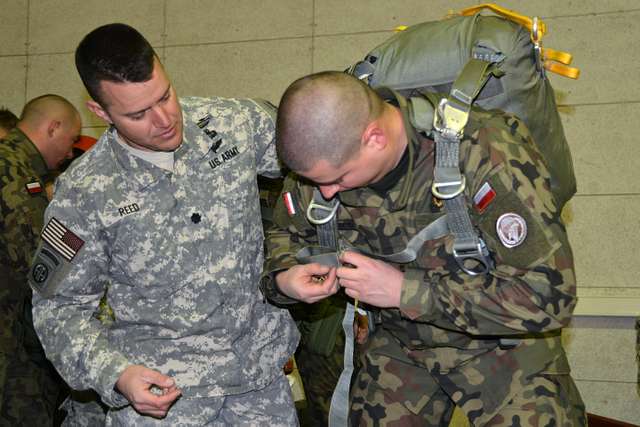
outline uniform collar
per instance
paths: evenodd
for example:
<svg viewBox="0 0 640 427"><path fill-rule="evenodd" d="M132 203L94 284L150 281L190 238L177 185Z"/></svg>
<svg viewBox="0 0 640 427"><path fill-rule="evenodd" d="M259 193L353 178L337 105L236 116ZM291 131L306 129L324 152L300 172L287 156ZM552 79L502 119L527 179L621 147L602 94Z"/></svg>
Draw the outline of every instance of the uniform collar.
<svg viewBox="0 0 640 427"><path fill-rule="evenodd" d="M134 155L128 150L118 143L118 132L112 125L105 133L102 138L106 138L108 144L115 158L117 164L123 171L123 175L131 178L130 182L134 184L139 189L144 188L159 180L169 174L169 172L146 161Z"/></svg>
<svg viewBox="0 0 640 427"><path fill-rule="evenodd" d="M24 157L28 160L32 170L33 170L39 179L46 180L50 174L45 161L42 155L35 145L26 134L16 127L9 132L5 137L3 143L9 143L13 142L15 145L15 149L24 153Z"/></svg>
<svg viewBox="0 0 640 427"><path fill-rule="evenodd" d="M386 209L391 212L401 210L406 207L411 191L411 185L412 185L417 154L420 149L420 140L416 132L409 119L407 100L395 91L386 88L378 91L384 99L388 99L399 108L407 137L407 149L408 161L406 173L398 179L396 184L392 186L384 197L369 188L360 188L346 191L339 193L339 197L342 203L349 206L357 206L380 207L386 202Z"/></svg>
<svg viewBox="0 0 640 427"><path fill-rule="evenodd" d="M195 122L193 112L187 103L180 99L183 121L183 143L175 150L174 163L174 171L186 171L197 166L211 151L215 144ZM118 144L116 139L118 136L117 131L113 126L106 132L106 137L115 155L118 164L126 171L126 175L131 176L141 189L171 173L133 155L127 150Z"/></svg>

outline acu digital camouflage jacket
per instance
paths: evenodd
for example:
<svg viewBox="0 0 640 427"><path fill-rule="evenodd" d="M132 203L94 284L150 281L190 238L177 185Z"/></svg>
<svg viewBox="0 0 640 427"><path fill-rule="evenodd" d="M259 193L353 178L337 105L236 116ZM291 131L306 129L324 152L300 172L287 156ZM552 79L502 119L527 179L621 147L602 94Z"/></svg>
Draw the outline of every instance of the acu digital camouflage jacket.
<svg viewBox="0 0 640 427"><path fill-rule="evenodd" d="M40 292L34 292L34 323L50 359L73 388L94 388L108 405L116 406L128 403L113 388L125 366L138 363L173 377L185 398L234 394L263 388L274 380L296 347L299 335L288 312L264 303L258 289L263 257L263 239L256 174L276 175L280 172L275 154L273 118L253 100L182 98L184 140L175 153L174 172L166 171L132 155L117 143L115 129L107 130L94 147L60 178L54 198L46 212L44 235L51 232L39 251L30 275L30 284ZM110 326L102 325L93 315L108 283L108 300L116 319Z"/></svg>

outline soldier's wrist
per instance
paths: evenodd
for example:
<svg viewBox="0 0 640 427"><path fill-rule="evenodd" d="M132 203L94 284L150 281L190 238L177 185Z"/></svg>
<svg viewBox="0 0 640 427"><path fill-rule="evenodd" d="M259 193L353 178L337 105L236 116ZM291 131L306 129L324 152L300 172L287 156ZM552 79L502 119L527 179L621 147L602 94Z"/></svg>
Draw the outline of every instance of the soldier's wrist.
<svg viewBox="0 0 640 427"><path fill-rule="evenodd" d="M277 305L289 305L297 303L298 301L289 297L281 291L277 284L276 277L277 274L282 272L285 270L278 270L280 271L265 273L260 280L260 289L265 299Z"/></svg>

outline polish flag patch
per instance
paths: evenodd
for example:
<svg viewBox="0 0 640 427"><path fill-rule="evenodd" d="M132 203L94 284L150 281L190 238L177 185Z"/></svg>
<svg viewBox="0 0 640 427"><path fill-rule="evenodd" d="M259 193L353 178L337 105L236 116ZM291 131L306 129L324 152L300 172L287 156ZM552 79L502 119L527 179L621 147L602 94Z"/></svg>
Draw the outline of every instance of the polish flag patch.
<svg viewBox="0 0 640 427"><path fill-rule="evenodd" d="M287 210L288 216L292 216L296 214L296 210L293 201L293 199L290 192L285 192L282 197L283 197L283 201Z"/></svg>
<svg viewBox="0 0 640 427"><path fill-rule="evenodd" d="M496 195L495 191L488 182L485 182L474 196L473 199L474 206L477 211L481 213L485 210L490 203L495 199Z"/></svg>
<svg viewBox="0 0 640 427"><path fill-rule="evenodd" d="M27 183L25 186L29 194L37 194L42 192L43 190L41 185L38 181L34 181L34 182Z"/></svg>

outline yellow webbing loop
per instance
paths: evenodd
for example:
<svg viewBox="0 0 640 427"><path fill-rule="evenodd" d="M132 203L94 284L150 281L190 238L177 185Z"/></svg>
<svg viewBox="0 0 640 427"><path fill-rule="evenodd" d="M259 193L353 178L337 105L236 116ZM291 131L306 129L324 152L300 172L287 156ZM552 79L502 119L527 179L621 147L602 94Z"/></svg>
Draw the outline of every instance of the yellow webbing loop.
<svg viewBox="0 0 640 427"><path fill-rule="evenodd" d="M578 79L580 74L580 70L578 68L572 67L567 66L560 63L549 61L544 61L544 67L549 71L560 75L566 77L574 79Z"/></svg>
<svg viewBox="0 0 640 427"><path fill-rule="evenodd" d="M492 3L485 3L482 4L466 8L460 11L460 15L465 16L469 16L479 12L483 9L489 9L495 13L521 25L525 27L531 32L533 28L533 20L528 17L511 10L502 7ZM538 20L538 25L539 39L546 33L546 25L540 20Z"/></svg>
<svg viewBox="0 0 640 427"><path fill-rule="evenodd" d="M570 53L556 50L549 48L542 48L543 59L547 60L556 61L566 65L570 65L572 61L572 56Z"/></svg>
<svg viewBox="0 0 640 427"><path fill-rule="evenodd" d="M461 10L458 15L465 16L473 15L484 9L488 9L500 16L517 23L526 28L531 32L531 38L536 46L540 46L540 41L547 30L546 25L541 19L535 18L535 22L537 25L537 33L534 35L534 20L528 17L511 10L504 8L492 3L484 3ZM572 55L566 52L556 50L548 48L541 48L544 68L551 72L556 73L562 76L574 79L579 78L580 70L577 68L567 66L572 62Z"/></svg>

